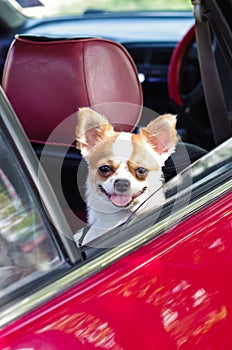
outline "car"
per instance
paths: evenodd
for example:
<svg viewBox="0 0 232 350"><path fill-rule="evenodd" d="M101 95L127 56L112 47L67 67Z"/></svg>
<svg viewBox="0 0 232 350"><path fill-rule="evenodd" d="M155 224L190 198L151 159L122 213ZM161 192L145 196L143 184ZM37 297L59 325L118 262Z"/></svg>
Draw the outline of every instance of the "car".
<svg viewBox="0 0 232 350"><path fill-rule="evenodd" d="M230 0L219 3L215 0L193 1L192 11L164 12L115 12L88 10L82 14L39 18L26 17L8 1L0 2L1 47L2 81L0 91L0 211L0 344L2 350L45 349L176 349L231 349L232 308L230 279L232 267L232 179L231 100L230 96L232 35L230 22L232 7ZM167 112L178 114L178 133L180 137L175 153L168 160L163 168L165 183L163 187L166 197L164 205L139 215L132 213L129 219L86 245L79 245L75 240L76 231L86 227L86 211L84 195L86 165L75 145L76 110L85 104L108 114L119 130L136 131L155 115Z"/></svg>

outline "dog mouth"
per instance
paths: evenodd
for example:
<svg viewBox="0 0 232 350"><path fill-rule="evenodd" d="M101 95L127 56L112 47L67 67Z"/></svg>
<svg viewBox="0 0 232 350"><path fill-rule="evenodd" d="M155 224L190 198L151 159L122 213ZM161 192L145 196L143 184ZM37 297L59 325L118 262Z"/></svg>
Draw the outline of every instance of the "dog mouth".
<svg viewBox="0 0 232 350"><path fill-rule="evenodd" d="M100 191L106 195L108 197L112 204L118 207L127 207L137 198L144 193L147 189L146 185L142 190L141 190L137 192L134 194L128 195L115 193L111 194L106 192L104 188L100 185L99 186Z"/></svg>

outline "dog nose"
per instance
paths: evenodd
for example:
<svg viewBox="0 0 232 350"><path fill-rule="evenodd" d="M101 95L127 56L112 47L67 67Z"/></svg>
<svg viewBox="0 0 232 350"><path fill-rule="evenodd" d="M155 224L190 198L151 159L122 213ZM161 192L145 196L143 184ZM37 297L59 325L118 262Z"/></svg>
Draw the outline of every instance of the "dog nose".
<svg viewBox="0 0 232 350"><path fill-rule="evenodd" d="M114 184L115 189L119 192L125 192L129 189L130 185L130 181L126 179L119 179L115 181Z"/></svg>

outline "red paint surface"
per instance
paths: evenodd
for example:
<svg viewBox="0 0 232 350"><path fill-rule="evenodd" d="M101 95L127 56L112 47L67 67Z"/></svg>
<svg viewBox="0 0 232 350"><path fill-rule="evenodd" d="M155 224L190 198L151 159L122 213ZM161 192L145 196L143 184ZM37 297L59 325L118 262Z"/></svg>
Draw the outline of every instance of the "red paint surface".
<svg viewBox="0 0 232 350"><path fill-rule="evenodd" d="M232 192L203 210L189 218L169 232L163 235L55 299L7 327L0 334L1 349L13 350L20 349L52 350L57 349L97 349L170 350L174 349L189 350L196 349L209 350L230 350L232 342L232 285L230 281L232 272Z"/></svg>

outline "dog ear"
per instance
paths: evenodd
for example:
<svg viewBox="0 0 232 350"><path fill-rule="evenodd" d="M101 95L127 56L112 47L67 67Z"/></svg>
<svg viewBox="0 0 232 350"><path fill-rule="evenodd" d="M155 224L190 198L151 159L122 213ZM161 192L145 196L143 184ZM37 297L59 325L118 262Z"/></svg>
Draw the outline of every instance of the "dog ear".
<svg viewBox="0 0 232 350"><path fill-rule="evenodd" d="M152 146L155 151L160 154L167 153L167 157L173 152L174 152L177 141L178 141L176 127L176 116L171 114L164 114L152 121L144 128L142 128L142 132Z"/></svg>
<svg viewBox="0 0 232 350"><path fill-rule="evenodd" d="M82 155L86 158L93 148L97 143L102 141L106 138L111 136L115 133L113 127L106 118L90 108L80 108L78 112L78 119L76 128L76 132L77 148L80 149Z"/></svg>

